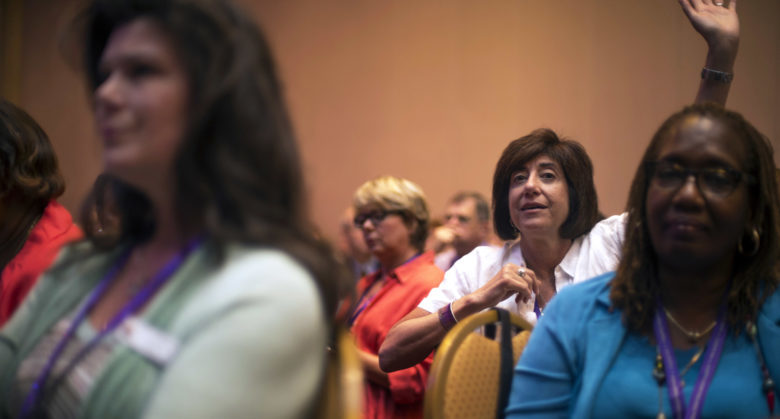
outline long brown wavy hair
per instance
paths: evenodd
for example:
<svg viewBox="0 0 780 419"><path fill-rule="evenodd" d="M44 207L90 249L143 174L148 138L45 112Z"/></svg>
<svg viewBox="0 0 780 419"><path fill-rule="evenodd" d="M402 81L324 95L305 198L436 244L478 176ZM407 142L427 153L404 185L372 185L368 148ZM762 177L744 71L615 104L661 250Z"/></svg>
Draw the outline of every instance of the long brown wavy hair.
<svg viewBox="0 0 780 419"><path fill-rule="evenodd" d="M780 285L780 272L778 268L780 257L780 205L772 147L768 140L754 127L739 114L712 103L689 106L668 118L657 131L645 152L637 170L631 187L627 205L628 218L622 257L611 285L610 297L614 307L622 310L624 322L629 329L644 332L651 330L657 299L661 295L657 275L657 256L652 245L647 225L646 198L651 176L646 169L647 162L656 160L660 149L668 135L682 121L689 116L702 116L720 121L736 133L746 151L745 171L758 181L748 185L751 213L742 241L750 243L750 229L756 228L760 235L757 252L750 254L739 252L734 242L735 261L730 289L727 298L727 323L737 334L746 321L755 321L762 303Z"/></svg>
<svg viewBox="0 0 780 419"><path fill-rule="evenodd" d="M92 92L102 83L99 62L110 36L118 28L138 18L148 18L157 23L176 45L179 59L188 73L190 99L186 132L175 161L175 205L182 231L203 232L222 251L227 243L241 243L278 248L286 251L308 268L317 282L328 312L332 312L348 275L345 267L336 261L330 246L318 238L305 210L303 176L297 142L292 128L269 46L256 24L250 20L249 15L226 0L94 0L74 23L82 37L84 70ZM111 248L128 241L141 242L149 238L156 228L151 203L143 193L118 179L110 177L101 181L102 191L94 191L90 198L96 202L103 192L119 211L118 234L111 240L95 234L95 229L86 229L87 238L103 248Z"/></svg>

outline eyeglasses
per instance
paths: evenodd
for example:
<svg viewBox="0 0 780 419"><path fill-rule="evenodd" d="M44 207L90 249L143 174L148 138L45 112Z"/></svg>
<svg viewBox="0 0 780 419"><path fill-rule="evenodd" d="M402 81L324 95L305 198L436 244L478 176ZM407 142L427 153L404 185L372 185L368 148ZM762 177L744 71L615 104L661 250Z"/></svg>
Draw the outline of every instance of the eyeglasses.
<svg viewBox="0 0 780 419"><path fill-rule="evenodd" d="M370 220L373 225L375 226L380 223L389 215L393 214L400 215L404 214L404 212L399 210L380 210L357 214L353 220L355 227L362 228L366 220Z"/></svg>
<svg viewBox="0 0 780 419"><path fill-rule="evenodd" d="M756 181L751 175L726 166L720 166L697 169L688 168L676 163L665 161L646 162L648 173L656 187L672 190L677 190L682 187L690 176L694 176L697 186L702 193L713 198L723 198L729 195L739 186L740 182L752 183Z"/></svg>
<svg viewBox="0 0 780 419"><path fill-rule="evenodd" d="M467 224L471 219L470 217L462 215L448 214L444 216L444 222L446 223L451 222L449 221L453 219L455 220L460 224Z"/></svg>

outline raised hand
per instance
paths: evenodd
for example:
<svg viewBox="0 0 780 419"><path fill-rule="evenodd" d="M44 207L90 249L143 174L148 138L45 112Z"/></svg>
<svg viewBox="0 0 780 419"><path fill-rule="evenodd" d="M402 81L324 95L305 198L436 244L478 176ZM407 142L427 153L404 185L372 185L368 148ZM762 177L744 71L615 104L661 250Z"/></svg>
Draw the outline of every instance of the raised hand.
<svg viewBox="0 0 780 419"><path fill-rule="evenodd" d="M695 30L702 35L708 46L704 68L729 75L729 79L725 82L719 79L702 78L696 97L695 102L699 103L708 101L718 103L725 106L731 84L730 79L733 75L733 70L736 59L739 43L739 22L736 10L737 0L677 0L682 8Z"/></svg>
<svg viewBox="0 0 780 419"><path fill-rule="evenodd" d="M739 22L736 10L736 6L737 0L678 0L682 8L695 30L701 34L711 48L735 48L739 40Z"/></svg>

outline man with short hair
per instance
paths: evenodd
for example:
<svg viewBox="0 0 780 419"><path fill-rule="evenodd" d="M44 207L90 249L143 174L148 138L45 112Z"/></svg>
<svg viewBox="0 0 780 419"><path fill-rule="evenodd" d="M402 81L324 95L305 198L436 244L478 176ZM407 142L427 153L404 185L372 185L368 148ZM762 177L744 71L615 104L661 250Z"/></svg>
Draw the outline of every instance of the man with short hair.
<svg viewBox="0 0 780 419"><path fill-rule="evenodd" d="M435 264L444 271L448 269L461 257L470 252L478 246L487 244L490 233L490 208L484 197L479 192L460 192L451 198L445 212L443 224L453 232L452 249L439 254L435 257Z"/></svg>

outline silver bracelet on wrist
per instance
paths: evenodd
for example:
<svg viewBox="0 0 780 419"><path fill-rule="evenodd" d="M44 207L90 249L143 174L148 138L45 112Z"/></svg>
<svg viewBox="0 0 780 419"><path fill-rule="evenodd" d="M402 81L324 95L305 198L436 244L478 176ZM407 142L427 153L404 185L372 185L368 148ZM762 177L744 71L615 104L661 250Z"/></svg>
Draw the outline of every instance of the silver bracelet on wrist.
<svg viewBox="0 0 780 419"><path fill-rule="evenodd" d="M730 83L733 79L733 73L716 70L704 67L701 73L701 79L725 83Z"/></svg>

